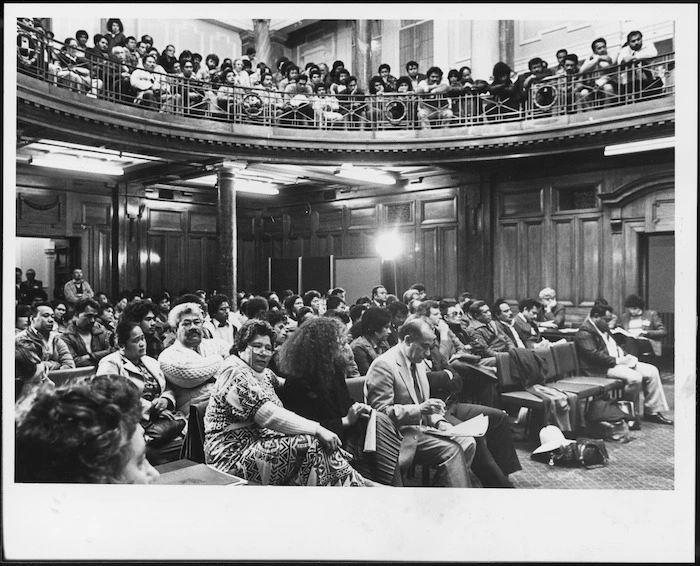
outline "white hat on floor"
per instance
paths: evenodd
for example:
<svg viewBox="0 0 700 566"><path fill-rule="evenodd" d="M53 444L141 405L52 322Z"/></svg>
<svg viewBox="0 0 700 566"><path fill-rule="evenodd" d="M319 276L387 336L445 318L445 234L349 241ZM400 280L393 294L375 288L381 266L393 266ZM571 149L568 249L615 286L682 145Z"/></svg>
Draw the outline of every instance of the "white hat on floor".
<svg viewBox="0 0 700 566"><path fill-rule="evenodd" d="M554 450L568 444L575 443L575 440L569 440L565 438L561 430L556 426L550 425L542 428L539 434L540 438L541 446L534 450L532 454L537 454Z"/></svg>

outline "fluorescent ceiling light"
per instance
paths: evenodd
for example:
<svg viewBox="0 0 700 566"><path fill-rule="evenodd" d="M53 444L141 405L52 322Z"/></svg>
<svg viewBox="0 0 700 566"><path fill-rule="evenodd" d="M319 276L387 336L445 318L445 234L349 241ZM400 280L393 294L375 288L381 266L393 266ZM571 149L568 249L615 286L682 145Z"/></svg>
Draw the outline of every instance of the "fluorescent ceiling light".
<svg viewBox="0 0 700 566"><path fill-rule="evenodd" d="M274 184L266 182L237 178L234 182L234 187L237 192L243 192L266 195L279 195L279 188ZM199 185L205 185L213 188L217 182L217 175L215 174L187 180L187 183Z"/></svg>
<svg viewBox="0 0 700 566"><path fill-rule="evenodd" d="M346 178L364 181L366 182L387 185L394 185L396 181L395 177L379 170L359 167L355 167L350 164L343 164L335 173L336 176Z"/></svg>
<svg viewBox="0 0 700 566"><path fill-rule="evenodd" d="M632 153L655 150L675 147L675 137L671 136L672 137L660 138L638 142L625 143L606 146L604 150L604 156L609 156Z"/></svg>
<svg viewBox="0 0 700 566"><path fill-rule="evenodd" d="M94 161L90 161L77 158L65 157L33 157L30 163L35 166L79 172L91 173L115 176L120 176L124 174L124 170L120 167L106 164Z"/></svg>

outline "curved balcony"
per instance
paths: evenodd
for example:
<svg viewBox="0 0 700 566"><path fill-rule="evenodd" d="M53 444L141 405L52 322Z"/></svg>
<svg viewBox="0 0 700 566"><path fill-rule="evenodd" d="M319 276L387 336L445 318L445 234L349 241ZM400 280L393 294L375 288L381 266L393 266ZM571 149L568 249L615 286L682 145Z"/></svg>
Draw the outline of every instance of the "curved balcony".
<svg viewBox="0 0 700 566"><path fill-rule="evenodd" d="M304 97L252 88L220 85L156 73L155 89L138 90L124 74L136 71L113 61L84 60L80 75L73 66L43 64L38 56L25 62L20 56L18 67L18 127L35 125L69 141L104 144L106 137L124 149L179 159L229 158L233 156L276 163L335 163L342 161L394 163L441 163L571 151L672 134L674 125L674 58L672 53L636 67L611 67L602 72L553 77L530 88L524 96L505 95L488 89L449 94L419 95L415 93L328 97ZM43 45L45 52L56 48Z"/></svg>

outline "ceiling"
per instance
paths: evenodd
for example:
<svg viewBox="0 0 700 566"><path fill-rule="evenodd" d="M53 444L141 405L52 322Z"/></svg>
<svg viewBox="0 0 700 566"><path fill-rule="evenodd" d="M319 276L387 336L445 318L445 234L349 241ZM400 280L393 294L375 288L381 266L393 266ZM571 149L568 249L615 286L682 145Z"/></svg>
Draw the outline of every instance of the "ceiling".
<svg viewBox="0 0 700 566"><path fill-rule="evenodd" d="M94 147L60 141L19 137L16 149L16 161L19 166L29 166L48 161L48 165L55 164L57 159L61 161L60 169L55 169L52 174L93 178L100 181L111 180L132 182L162 188L190 187L196 189L208 188L215 189L217 165L222 164L220 159L204 162L181 162L153 156L124 152L104 146ZM376 186L377 182L355 178L349 179L336 175L343 164L332 166L300 166L259 162L255 163L248 162L243 169L237 170L235 178L273 185L281 191L293 189L344 189L353 187ZM396 183L409 182L444 172L442 168L431 166L386 166L362 168L394 177ZM104 174L97 171L106 165L123 171L123 175Z"/></svg>

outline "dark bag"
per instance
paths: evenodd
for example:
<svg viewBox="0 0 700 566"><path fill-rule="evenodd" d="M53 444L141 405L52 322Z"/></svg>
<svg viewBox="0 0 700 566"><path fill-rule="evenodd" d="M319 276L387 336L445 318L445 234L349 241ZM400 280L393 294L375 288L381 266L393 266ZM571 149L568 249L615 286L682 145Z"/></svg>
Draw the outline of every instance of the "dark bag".
<svg viewBox="0 0 700 566"><path fill-rule="evenodd" d="M570 467L583 467L588 469L606 466L609 460L609 456L604 441L597 439L578 439L575 443L571 443L551 451L531 455L532 459L540 462L547 463L551 466Z"/></svg>
<svg viewBox="0 0 700 566"><path fill-rule="evenodd" d="M149 447L161 447L178 437L183 430L187 422L182 415L176 414L168 410L164 410L154 420L149 422L145 428L145 436Z"/></svg>
<svg viewBox="0 0 700 566"><path fill-rule="evenodd" d="M614 422L622 420L629 420L630 416L627 412L623 411L618 404L614 401L603 399L597 399L590 402L586 417L589 424L598 423L603 421L610 422Z"/></svg>

